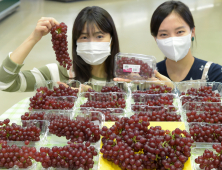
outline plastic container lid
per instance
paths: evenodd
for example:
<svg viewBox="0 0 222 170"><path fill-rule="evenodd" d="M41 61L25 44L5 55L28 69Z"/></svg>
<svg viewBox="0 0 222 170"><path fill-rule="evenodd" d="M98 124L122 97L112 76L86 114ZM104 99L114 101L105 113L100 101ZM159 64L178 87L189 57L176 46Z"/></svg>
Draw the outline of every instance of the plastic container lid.
<svg viewBox="0 0 222 170"><path fill-rule="evenodd" d="M128 85L128 83L124 82L119 82L113 81L111 82L104 82L106 83L98 82L86 82L82 85L84 86L85 85L87 86L83 87L82 86L82 91L84 87L86 89L88 88L92 89L87 91L90 92L88 91L95 92L127 92L125 93L129 92ZM86 90L83 92L87 92Z"/></svg>

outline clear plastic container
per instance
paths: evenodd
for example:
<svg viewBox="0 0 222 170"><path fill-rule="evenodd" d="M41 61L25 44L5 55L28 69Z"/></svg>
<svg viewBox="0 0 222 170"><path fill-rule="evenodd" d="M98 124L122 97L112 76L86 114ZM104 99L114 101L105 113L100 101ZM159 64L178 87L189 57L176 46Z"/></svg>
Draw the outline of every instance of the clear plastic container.
<svg viewBox="0 0 222 170"><path fill-rule="evenodd" d="M58 168L52 168L54 167L44 168L42 167L41 162L38 162L36 168L37 169L27 169L30 170L71 170L71 167L70 169L66 168L60 168L62 167ZM97 156L93 156L94 165L93 168L89 169L92 170L99 170L98 165L99 167L99 152L101 152L97 149L95 149L97 152L98 153ZM45 146L43 147L47 147L51 149L54 145L48 145L50 146ZM66 145L59 145L61 146L56 146L58 147L62 147ZM77 169L80 170L84 170L81 168ZM24 170L26 170L25 168Z"/></svg>
<svg viewBox="0 0 222 170"><path fill-rule="evenodd" d="M214 144L220 144L222 140L222 136L220 134L220 128L222 128L222 124L214 124L202 122L190 122L192 123L187 123L186 130L190 133L194 140L193 146L200 147L210 147ZM195 127L201 128L202 130L205 134L204 138L203 135L203 142L202 140L200 141L197 140L197 137L200 137L201 131L196 130L194 129L198 129ZM215 130L211 131L209 129L208 133L207 131L209 127L211 127ZM218 141L215 141L215 137L217 136ZM213 140L209 141L209 140L212 136L213 138ZM205 128L205 130L202 129Z"/></svg>
<svg viewBox="0 0 222 170"><path fill-rule="evenodd" d="M81 108L76 108L76 110L85 111L83 110L93 111L97 111L103 113L105 117L105 121L117 121L121 118L125 116L125 110L121 108L97 108L87 107L83 107Z"/></svg>
<svg viewBox="0 0 222 170"><path fill-rule="evenodd" d="M35 84L35 90L36 90L41 87L46 87L50 90L54 90L54 87L58 88L59 86L59 84L57 82L50 80L46 81L43 81L42 83L42 81ZM68 80L66 81L62 81L62 83L64 83L70 87L74 88L76 91L76 95L73 96L78 96L78 94L81 90L81 83L79 81L75 80Z"/></svg>
<svg viewBox="0 0 222 170"><path fill-rule="evenodd" d="M101 92L83 92L85 93L81 93L80 96L79 103L80 107L86 107L103 108L123 108L123 110L126 106L127 94L123 92L109 92L105 93Z"/></svg>
<svg viewBox="0 0 222 170"><path fill-rule="evenodd" d="M138 80L134 80L129 83L129 87L132 93L138 93L153 94L166 93L170 93L177 94L177 91L176 84L171 81L154 81Z"/></svg>
<svg viewBox="0 0 222 170"><path fill-rule="evenodd" d="M38 100L30 100L29 107L30 105L29 110L59 110L57 109L64 110L69 110L74 108L74 106L77 102L77 97L73 96L62 96L58 97L50 96L43 99L41 100L43 100L41 104L37 104Z"/></svg>
<svg viewBox="0 0 222 170"><path fill-rule="evenodd" d="M24 128L27 128L34 125L35 126L39 128L40 128L41 132L40 130L40 140L38 141L30 141L29 145L27 145L31 147L33 146L37 147L38 145L47 143L48 130L49 122L50 121L44 120L20 120L22 121L14 120L10 120L10 123L8 124L12 125L12 123L17 123L15 124L19 125ZM24 141L13 141L9 140L8 139L7 144L10 146L14 144L20 147L21 146L25 146Z"/></svg>
<svg viewBox="0 0 222 170"><path fill-rule="evenodd" d="M165 106L167 107L160 106L156 106L138 105L132 105L131 108L133 113L131 114L138 114L140 116L147 116L149 121L182 121L181 115L180 113L180 109L178 107L172 106Z"/></svg>
<svg viewBox="0 0 222 170"><path fill-rule="evenodd" d="M203 82L199 81L201 82L180 82L176 84L177 86L178 92L180 96L183 93L181 92L188 93L186 92L192 88L197 89L198 89L202 87L203 86L209 86L211 87L213 92L215 92L215 94L217 93L221 94L219 95L222 96L222 83L216 82ZM200 95L199 97L201 97Z"/></svg>
<svg viewBox="0 0 222 170"><path fill-rule="evenodd" d="M115 77L127 79L136 80L146 80L151 77L154 76L154 71L156 68L156 59L155 57L141 54L125 53L117 53L115 57Z"/></svg>
<svg viewBox="0 0 222 170"><path fill-rule="evenodd" d="M128 87L128 83L124 82L117 82L114 81L110 82L85 82L82 86L82 90L83 92L87 92L87 89L89 90L88 92L124 92L128 93L129 91Z"/></svg>
<svg viewBox="0 0 222 170"><path fill-rule="evenodd" d="M213 151L214 154L218 154L217 153L212 147L213 146L198 146L196 147L192 147L191 150L191 161L193 169L194 170L202 170L199 166L200 164L195 163L195 159L199 157L197 156L202 156L204 152L206 149L210 151ZM213 170L215 170L214 168Z"/></svg>
<svg viewBox="0 0 222 170"><path fill-rule="evenodd" d="M182 107L183 111L185 111L186 114L186 111L193 111L191 110L198 111L210 111L210 109L215 108L217 112L222 112L222 103L220 102L189 102L185 103Z"/></svg>
<svg viewBox="0 0 222 170"><path fill-rule="evenodd" d="M73 87L66 87L62 86L59 88L57 82L51 81L46 81L40 82L35 85L36 93L34 96L30 97L30 105L29 103L30 108L28 109L60 109L59 105L61 105L60 103L63 101L69 101L70 103L70 99L76 97L76 99L78 95L81 90L81 85L79 81L77 81L71 80L73 81L68 81L66 82L67 86L70 84L70 86L75 86ZM51 105L47 104L51 98L52 99L56 101L54 102L52 102Z"/></svg>
<svg viewBox="0 0 222 170"><path fill-rule="evenodd" d="M190 122L196 122L217 123L221 124L222 122L222 112L216 112L212 114L211 111L196 111L194 110L190 111L188 110L183 113L186 121L189 123Z"/></svg>

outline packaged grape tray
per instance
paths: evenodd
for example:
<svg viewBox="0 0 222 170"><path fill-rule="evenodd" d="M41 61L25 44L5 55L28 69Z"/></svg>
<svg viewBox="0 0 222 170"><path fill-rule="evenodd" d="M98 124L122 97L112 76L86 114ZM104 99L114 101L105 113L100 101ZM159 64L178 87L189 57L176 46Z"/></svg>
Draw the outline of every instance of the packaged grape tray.
<svg viewBox="0 0 222 170"><path fill-rule="evenodd" d="M194 142L192 145L195 147L212 147L213 144L220 144L222 141L222 134L221 136L222 128L222 124L209 123L201 122L190 122L192 123L187 123L186 129L191 135L194 141Z"/></svg>
<svg viewBox="0 0 222 170"><path fill-rule="evenodd" d="M203 156L203 155L205 151L205 150L209 150L210 151L214 153L212 154L217 154L217 152L211 147L213 146L203 146L205 145L202 146L192 147L191 152L191 159L192 169L195 170L203 170L200 168L200 164L198 164L195 162L195 158L196 160L199 156Z"/></svg>
<svg viewBox="0 0 222 170"><path fill-rule="evenodd" d="M81 107L86 107L103 108L126 108L127 100L127 94L124 92L84 92L80 94L79 99L78 106ZM128 103L129 105L129 102Z"/></svg>
<svg viewBox="0 0 222 170"><path fill-rule="evenodd" d="M182 108L182 115L186 121L191 122L197 122L218 123L222 122L222 103L220 102L188 102L184 104Z"/></svg>
<svg viewBox="0 0 222 170"><path fill-rule="evenodd" d="M177 94L167 93L154 94L138 93L132 93L131 96L131 104L147 105L150 106L164 106L173 105L179 107L181 107L179 98L178 98Z"/></svg>
<svg viewBox="0 0 222 170"><path fill-rule="evenodd" d="M125 117L125 113L126 113L125 109L119 108L100 108L86 107L82 107L80 108L76 108L76 110L83 111L85 110L90 111L97 111L102 113L105 117L105 121L116 121L123 117Z"/></svg>
<svg viewBox="0 0 222 170"><path fill-rule="evenodd" d="M133 104L132 106L131 104L131 111L132 109L131 115L135 114L135 113L139 116L146 116L148 117L148 121L169 121L173 122L174 121L179 122L183 121L182 117L181 116L181 112L179 107L176 107L171 105L163 107L164 106L155 106L141 105L137 105Z"/></svg>
<svg viewBox="0 0 222 170"><path fill-rule="evenodd" d="M10 120L9 126L10 124L10 126L15 123L17 125L21 126L21 127L26 129L29 128L29 130L27 131L34 132L30 128L34 127L39 128L39 140L35 141L29 140L29 146L33 146L38 147L39 145L47 143L47 140L49 121L45 120L20 120L22 121L14 120ZM10 146L14 144L20 147L25 145L24 141L7 140L7 144ZM36 131L35 133L37 133ZM13 126L14 128L14 125Z"/></svg>
<svg viewBox="0 0 222 170"><path fill-rule="evenodd" d="M179 95L190 95L202 97L208 96L204 94L209 92L206 91L210 91L210 93L209 93L211 97L221 97L222 95L222 83L216 82L203 82L199 81L201 82L180 82L176 84L178 91ZM215 94L215 96L213 96L214 94ZM216 95L220 95L218 96L216 96Z"/></svg>
<svg viewBox="0 0 222 170"><path fill-rule="evenodd" d="M115 66L114 71L115 73L115 77L127 79L136 80L146 80L151 77L154 76L154 71L156 68L156 59L155 57L141 54L125 53L119 53L115 55Z"/></svg>
<svg viewBox="0 0 222 170"><path fill-rule="evenodd" d="M54 167L44 168L41 163L42 162L35 162L35 168L37 169L23 169L26 170L70 170L67 168L61 168L63 167L57 168L59 167L53 168ZM99 160L99 150L97 149L94 150L98 153L96 156L93 156L93 162L94 160L93 168L90 168L90 170L98 170ZM41 147L46 147L51 149L56 145L49 144ZM55 146L59 147L63 147L68 145L69 144L63 145L65 144L60 145L62 144L58 145ZM38 148L38 153L40 150L40 148ZM85 144L85 143L86 142L82 143Z"/></svg>
<svg viewBox="0 0 222 170"><path fill-rule="evenodd" d="M81 83L79 81L75 80L69 80L65 81L62 81L60 82L66 85L66 87L69 87L73 89L75 91L72 94L72 96L76 96L76 98L81 90ZM59 83L58 85L57 81L47 80L49 81L45 81L41 82L35 84L35 88L33 89L37 90L42 87L47 87L48 90L54 90L55 88L59 88ZM60 95L63 96L70 96L70 94L63 94L65 95ZM61 89L59 90L63 90L65 89Z"/></svg>

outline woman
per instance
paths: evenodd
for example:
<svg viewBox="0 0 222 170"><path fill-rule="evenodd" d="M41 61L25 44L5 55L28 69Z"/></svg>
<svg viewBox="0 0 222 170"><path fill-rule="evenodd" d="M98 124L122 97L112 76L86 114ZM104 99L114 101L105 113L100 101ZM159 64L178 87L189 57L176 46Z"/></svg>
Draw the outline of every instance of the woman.
<svg viewBox="0 0 222 170"><path fill-rule="evenodd" d="M158 74L158 76L165 80L169 79L175 82L187 81L194 80L198 81L217 82L222 82L222 66L214 63L205 61L197 58L192 55L190 47L191 47L191 43L195 38L195 26L193 18L191 13L188 7L183 3L179 1L168 1L161 4L154 12L151 21L150 27L152 36L154 37L156 41L158 46L165 56L166 58L162 61L157 64L158 71L161 75Z"/></svg>
<svg viewBox="0 0 222 170"><path fill-rule="evenodd" d="M49 64L38 69L20 71L25 59L36 43L44 36L48 34L53 26L60 24L53 18L42 18L39 20L35 29L29 37L14 51L4 60L0 69L0 89L4 91L10 91L8 92L19 91L26 92L33 91L36 83L40 86L43 85L45 80L52 80L56 82L64 81L70 79L74 79L79 81L82 83L88 81L99 81L103 82L112 80L114 77L114 55L119 52L119 43L116 29L112 18L107 11L97 6L84 8L78 15L75 20L72 33L72 49L73 69L69 70L54 63L53 64Z"/></svg>
<svg viewBox="0 0 222 170"><path fill-rule="evenodd" d="M222 66L214 63L205 61L197 58L192 55L190 47L195 38L195 26L193 18L191 13L188 7L183 3L179 1L166 1L157 8L154 12L152 16L150 26L151 34L154 38L158 46L165 56L166 58L157 64L158 73L156 70L155 75L157 79L153 78L149 80L158 80L169 81L171 80L175 82L188 81L193 81L222 82ZM123 81L130 82L130 80L123 79L119 78L115 78L114 81Z"/></svg>

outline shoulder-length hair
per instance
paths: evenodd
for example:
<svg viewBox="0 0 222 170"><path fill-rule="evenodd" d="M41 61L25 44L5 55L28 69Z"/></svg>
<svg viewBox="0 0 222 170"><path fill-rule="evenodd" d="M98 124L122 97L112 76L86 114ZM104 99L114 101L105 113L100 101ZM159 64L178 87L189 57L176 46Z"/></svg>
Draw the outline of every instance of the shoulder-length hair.
<svg viewBox="0 0 222 170"><path fill-rule="evenodd" d="M105 61L105 71L107 75L106 79L109 81L114 78L114 58L116 54L120 51L119 46L119 42L117 33L114 22L112 18L108 12L102 8L97 6L93 6L91 7L87 7L81 10L74 22L72 33L72 50L73 68L75 75L75 79L81 82L81 83L86 82L92 77L91 72L92 69L90 65L85 62L80 56L78 56L76 51L77 45L77 40L80 36L84 27L86 23L87 27L87 30L91 29L92 31L94 24L99 29L105 33L109 33L112 38L111 49L111 54Z"/></svg>

